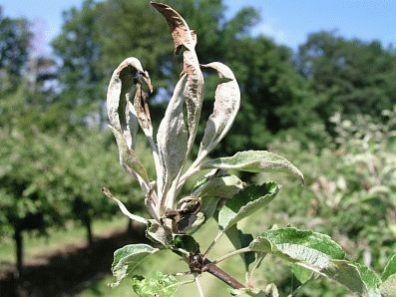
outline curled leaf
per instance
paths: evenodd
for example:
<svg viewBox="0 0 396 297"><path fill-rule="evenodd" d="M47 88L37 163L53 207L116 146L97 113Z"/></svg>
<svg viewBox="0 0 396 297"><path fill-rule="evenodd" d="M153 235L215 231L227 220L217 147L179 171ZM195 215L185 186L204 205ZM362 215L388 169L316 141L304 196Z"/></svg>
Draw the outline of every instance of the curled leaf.
<svg viewBox="0 0 396 297"><path fill-rule="evenodd" d="M148 105L148 97L147 93L144 92L142 86L139 82L137 85L136 83L136 90L133 105L139 124L146 136L147 137L151 140L153 136L153 130L150 113Z"/></svg>
<svg viewBox="0 0 396 297"><path fill-rule="evenodd" d="M194 31L190 30L189 26L181 15L175 10L169 6L165 4L152 1L149 3L158 11L164 16L171 30L171 33L174 41L175 47L175 53L179 52L182 46L189 48L196 46L196 35Z"/></svg>
<svg viewBox="0 0 396 297"><path fill-rule="evenodd" d="M187 82L184 89L185 101L187 109L188 126L189 134L187 155L189 153L194 142L202 107L204 78L201 70L195 48L197 41L195 32L190 29L187 23L179 13L171 7L165 4L151 1L151 5L164 16L170 28L175 47L175 52L178 53L184 48L183 55L183 71L182 73L187 75Z"/></svg>
<svg viewBox="0 0 396 297"><path fill-rule="evenodd" d="M124 137L129 148L133 147L138 127L138 121L136 112L131 100L131 95L135 77L137 73L145 73L139 60L133 57L131 57L124 60L114 71L109 84L107 95L107 108L109 120L112 127L120 132Z"/></svg>
<svg viewBox="0 0 396 297"><path fill-rule="evenodd" d="M216 146L224 137L229 130L236 116L240 106L240 92L238 84L232 71L228 66L218 62L214 62L203 66L204 67L215 69L218 73L221 80L216 89L215 96L214 109L207 122L203 138L201 142L198 156L199 160L205 158Z"/></svg>
<svg viewBox="0 0 396 297"><path fill-rule="evenodd" d="M132 220L146 225L148 224L148 221L144 218L133 214L129 212L125 205L110 192L110 190L104 187L102 190L103 194L115 202L116 202L120 209L122 213Z"/></svg>

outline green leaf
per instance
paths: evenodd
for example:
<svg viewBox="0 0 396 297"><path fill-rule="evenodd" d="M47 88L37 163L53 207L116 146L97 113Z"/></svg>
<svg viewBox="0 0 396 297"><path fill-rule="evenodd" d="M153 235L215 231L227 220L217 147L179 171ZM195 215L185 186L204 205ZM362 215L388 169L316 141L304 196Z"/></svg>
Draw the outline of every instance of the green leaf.
<svg viewBox="0 0 396 297"><path fill-rule="evenodd" d="M357 263L353 263L345 260L333 260L329 266L322 271L323 274L332 279L342 284L350 290L362 296L376 297L380 297L380 294L378 288L380 280L376 274L368 268L363 265Z"/></svg>
<svg viewBox="0 0 396 297"><path fill-rule="evenodd" d="M305 258L309 255L305 252L317 252L333 259L344 259L345 253L340 246L327 235L311 231L301 230L291 227L268 230L254 240L250 245L252 250L260 252L276 252L278 251L283 254L288 255L293 258ZM270 250L262 250L268 248L269 246ZM316 259L320 262L320 258Z"/></svg>
<svg viewBox="0 0 396 297"><path fill-rule="evenodd" d="M123 247L119 249L114 252L114 258L111 269L113 274L116 278L116 282L111 286L118 286L123 279L128 275L133 272L146 256L156 253L160 249L158 249L146 244L131 244Z"/></svg>
<svg viewBox="0 0 396 297"><path fill-rule="evenodd" d="M238 177L234 175L229 176L211 177L206 179L206 182L200 182L198 187L194 190L193 195L201 198L206 197L232 198L236 194L242 189L244 184Z"/></svg>
<svg viewBox="0 0 396 297"><path fill-rule="evenodd" d="M250 234L245 234L234 225L234 226L230 227L226 232L226 234L230 241L236 249L239 249L247 247L253 239L253 236ZM255 255L253 252L250 252L246 253L240 254L244 262L246 271L248 271L249 267L249 265L255 261Z"/></svg>
<svg viewBox="0 0 396 297"><path fill-rule="evenodd" d="M273 284L269 284L264 290L248 288L238 289L234 289L230 290L231 296L246 297L279 297L279 295L277 287Z"/></svg>
<svg viewBox="0 0 396 297"><path fill-rule="evenodd" d="M270 297L265 292L261 291L255 291L252 289L245 288L243 289L233 289L229 292L231 292L231 296L244 297Z"/></svg>
<svg viewBox="0 0 396 297"><path fill-rule="evenodd" d="M201 211L204 215L206 219L212 217L216 211L220 200L224 198L231 198L243 188L244 184L238 177L234 175L228 176L214 176L206 177L198 182L192 194L194 196L201 198Z"/></svg>
<svg viewBox="0 0 396 297"><path fill-rule="evenodd" d="M224 157L216 159L206 161L202 166L204 168L215 168L227 170L236 170L245 171L249 172L256 173L262 172L269 169L281 170L289 172L303 180L303 175L300 170L289 161L283 157L268 151L255 151L252 150L248 151L239 152L234 155L230 157Z"/></svg>
<svg viewBox="0 0 396 297"><path fill-rule="evenodd" d="M301 284L304 284L312 278L313 274L314 273L310 270L295 264L293 264L291 270L293 274Z"/></svg>
<svg viewBox="0 0 396 297"><path fill-rule="evenodd" d="M255 185L247 187L242 190L231 199L223 206L219 212L218 219L219 226L224 230L227 230L239 221L249 216L272 201L278 192L279 188L277 184L273 182L269 182L259 186Z"/></svg>
<svg viewBox="0 0 396 297"><path fill-rule="evenodd" d="M359 296L379 296L378 288L380 281L377 275L368 268L363 265L344 260L345 254L341 247L328 236L317 232L300 230L290 227L286 228L281 228L267 231L258 237L249 245L252 251L271 253L280 257L290 262L330 278L344 285L352 291L359 294Z"/></svg>
<svg viewBox="0 0 396 297"><path fill-rule="evenodd" d="M383 282L380 286L380 291L383 296L388 297L392 297L396 296L396 254L394 254L390 259L385 267L382 277Z"/></svg>
<svg viewBox="0 0 396 297"><path fill-rule="evenodd" d="M179 234L174 236L173 245L177 248L179 248L187 251L193 254L196 254L200 252L200 247L198 243L192 236L184 234Z"/></svg>
<svg viewBox="0 0 396 297"><path fill-rule="evenodd" d="M154 296L169 297L173 297L177 290L180 283L177 280L174 276L164 274L160 272L156 272L156 273L147 277L139 276L137 275L133 276L132 283L132 287L135 293L140 297L150 297Z"/></svg>
<svg viewBox="0 0 396 297"><path fill-rule="evenodd" d="M391 276L395 274L396 274L396 254L394 254L389 260L384 269L382 276L382 280L385 281Z"/></svg>

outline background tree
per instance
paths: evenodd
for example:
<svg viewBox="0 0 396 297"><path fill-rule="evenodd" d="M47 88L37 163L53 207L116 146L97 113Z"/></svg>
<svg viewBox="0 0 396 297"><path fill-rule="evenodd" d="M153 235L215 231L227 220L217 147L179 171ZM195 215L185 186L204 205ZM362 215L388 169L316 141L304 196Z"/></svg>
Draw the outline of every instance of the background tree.
<svg viewBox="0 0 396 297"><path fill-rule="evenodd" d="M22 18L10 18L3 15L2 9L0 5L0 92L5 91L12 87L15 87L17 80L21 77L23 69L27 62L30 43L32 34L29 28L29 24L27 20Z"/></svg>
<svg viewBox="0 0 396 297"><path fill-rule="evenodd" d="M319 32L310 35L305 43L300 46L297 59L299 70L308 80L318 102L317 110L321 118L326 121L337 111L349 116L360 113L368 114L377 118L381 118L381 110L390 109L396 104L396 57L394 48L384 48L379 41L366 42L356 39L346 39L333 32Z"/></svg>

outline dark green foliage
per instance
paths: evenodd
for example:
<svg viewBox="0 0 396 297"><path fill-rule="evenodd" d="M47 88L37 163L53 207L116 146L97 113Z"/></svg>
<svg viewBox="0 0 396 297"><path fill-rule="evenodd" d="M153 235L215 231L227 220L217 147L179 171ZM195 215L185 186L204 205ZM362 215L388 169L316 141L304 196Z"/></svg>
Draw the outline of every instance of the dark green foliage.
<svg viewBox="0 0 396 297"><path fill-rule="evenodd" d="M17 80L21 77L23 68L26 68L26 63L28 59L29 50L32 34L29 28L29 24L27 20L22 18L13 19L3 15L2 9L0 5L0 93L16 87Z"/></svg>
<svg viewBox="0 0 396 297"><path fill-rule="evenodd" d="M337 111L342 112L348 116L360 113L369 114L377 118L381 118L381 110L390 109L396 104L396 86L395 82L396 74L396 57L394 48L385 48L379 41L365 42L355 39L346 39L332 32L318 32L310 35L305 43L299 47L298 62L299 71L309 80L311 87L315 93L318 103L317 110L322 119L327 120Z"/></svg>

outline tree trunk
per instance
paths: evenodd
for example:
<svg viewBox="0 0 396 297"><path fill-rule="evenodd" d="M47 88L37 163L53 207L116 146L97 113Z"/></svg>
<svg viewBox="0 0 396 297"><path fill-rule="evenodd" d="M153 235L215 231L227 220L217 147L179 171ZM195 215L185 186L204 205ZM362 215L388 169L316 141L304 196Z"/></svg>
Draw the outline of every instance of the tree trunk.
<svg viewBox="0 0 396 297"><path fill-rule="evenodd" d="M93 242L92 224L91 218L88 216L87 215L83 222L85 226L86 230L86 236L87 242L89 246L92 246Z"/></svg>
<svg viewBox="0 0 396 297"><path fill-rule="evenodd" d="M19 277L20 276L22 275L23 265L23 236L22 231L20 228L16 227L14 231L14 237L16 248L16 266Z"/></svg>

